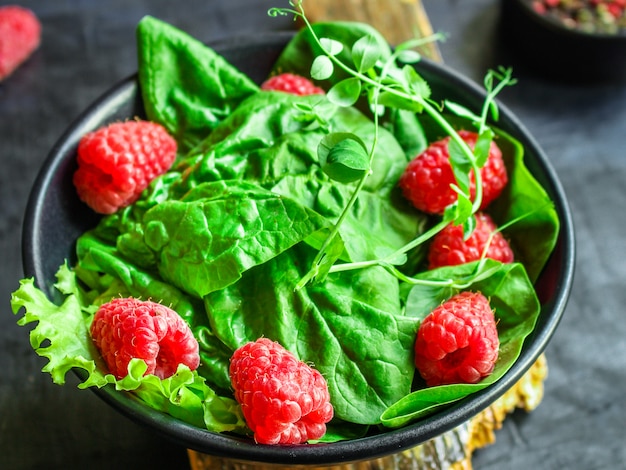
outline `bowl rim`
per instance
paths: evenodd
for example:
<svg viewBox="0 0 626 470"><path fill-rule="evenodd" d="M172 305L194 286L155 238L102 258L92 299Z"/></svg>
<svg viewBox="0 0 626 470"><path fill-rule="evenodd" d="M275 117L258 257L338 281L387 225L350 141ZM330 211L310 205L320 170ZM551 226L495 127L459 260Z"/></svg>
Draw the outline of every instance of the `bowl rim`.
<svg viewBox="0 0 626 470"><path fill-rule="evenodd" d="M573 282L575 253L573 221L564 191L554 169L541 148L519 120L506 106L499 102L500 118L519 130L518 138L526 148L531 148L537 157L537 164L554 189L553 199L561 224L558 247L551 256L559 256L562 260L557 292L550 306L550 316L539 315L544 327L535 331L524 341L524 350L529 349L526 354L522 354L502 378L495 383L418 422L382 433L340 442L286 446L258 445L251 440L217 433L193 426L150 408L130 393L117 391L111 386L90 389L107 403L132 420L178 444L195 451L239 461L299 465L329 465L380 457L422 444L464 423L494 402L522 377L543 352L562 318ZM22 231L22 252L24 272L43 285L43 270L37 247L41 240L41 222L43 206L48 189L54 182L54 172L58 170L66 153L76 146L81 135L102 120L110 109L132 96L138 86L136 73L119 82L100 96L81 113L60 137L46 158L35 180L28 201ZM230 37L208 42L209 46L221 54L243 47L262 44L271 47L284 46L295 32L280 31ZM475 98L482 98L485 93L476 83L447 66L424 58L417 67L441 75L455 86L462 87ZM73 369L80 379L85 379L85 371Z"/></svg>

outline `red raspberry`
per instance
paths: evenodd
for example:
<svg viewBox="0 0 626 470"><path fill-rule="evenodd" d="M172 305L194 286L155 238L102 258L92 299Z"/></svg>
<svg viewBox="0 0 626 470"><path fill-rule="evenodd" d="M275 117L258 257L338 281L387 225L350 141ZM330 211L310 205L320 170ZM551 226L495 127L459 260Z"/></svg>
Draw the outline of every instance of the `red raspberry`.
<svg viewBox="0 0 626 470"><path fill-rule="evenodd" d="M136 358L144 360L148 367L146 373L155 375L162 379L169 377L175 373L180 363L186 365L193 371L199 366L199 346L188 325L175 311L158 303L130 298L116 298L98 308L90 328L91 337L112 374L121 379L128 374L128 365L131 359Z"/></svg>
<svg viewBox="0 0 626 470"><path fill-rule="evenodd" d="M78 168L73 178L79 197L97 213L110 214L136 201L142 192L154 178L168 170L176 158L177 145L175 140L169 135L163 126L149 121L128 121L114 123L83 136L78 146Z"/></svg>
<svg viewBox="0 0 626 470"><path fill-rule="evenodd" d="M272 77L267 80L261 85L261 89L268 90L280 91L297 95L325 94L324 90L316 86L307 78L297 75L289 73L283 73Z"/></svg>
<svg viewBox="0 0 626 470"><path fill-rule="evenodd" d="M326 423L334 416L326 381L319 372L298 359L279 344L266 338L261 338L256 341L248 343L236 350L231 358L230 375L236 399L240 404L247 424L254 433L255 442L262 444L299 444L320 438L326 433Z"/></svg>
<svg viewBox="0 0 626 470"><path fill-rule="evenodd" d="M542 0L536 0L531 3L532 7L535 12L541 15L546 14L547 10L546 6L540 1Z"/></svg>
<svg viewBox="0 0 626 470"><path fill-rule="evenodd" d="M425 380L428 386L442 385L456 383L476 383L484 377L491 375L498 357L499 341L494 314L486 297L479 292L463 292L452 297L434 310L420 324L415 345L415 364L420 374Z"/></svg>
<svg viewBox="0 0 626 470"><path fill-rule="evenodd" d="M41 35L41 24L33 12L25 8L15 5L0 7L0 81L4 80L8 76L24 62L28 59L33 52L39 47Z"/></svg>
<svg viewBox="0 0 626 470"><path fill-rule="evenodd" d="M622 16L623 12L623 7L615 3L609 3L605 5L607 10L613 17L613 18L618 19Z"/></svg>
<svg viewBox="0 0 626 470"><path fill-rule="evenodd" d="M404 194L418 209L431 214L442 214L445 208L457 200L457 193L449 186L456 183L449 159L448 144L450 136L431 144L428 148L409 163L399 182ZM492 201L498 197L508 182L508 178L501 151L496 144L492 141L487 161L480 171L482 180L483 194L480 208L485 209ZM473 149L478 136L475 132L461 130L458 135ZM470 194L473 199L475 195L475 180L472 172L470 176Z"/></svg>
<svg viewBox="0 0 626 470"><path fill-rule="evenodd" d="M488 214L480 212L476 214L476 226L469 238L464 241L463 225L449 225L436 235L430 244L428 253L429 269L439 268L437 267L458 265L478 260L484 256L505 263L511 263L514 259L514 254L509 244Z"/></svg>

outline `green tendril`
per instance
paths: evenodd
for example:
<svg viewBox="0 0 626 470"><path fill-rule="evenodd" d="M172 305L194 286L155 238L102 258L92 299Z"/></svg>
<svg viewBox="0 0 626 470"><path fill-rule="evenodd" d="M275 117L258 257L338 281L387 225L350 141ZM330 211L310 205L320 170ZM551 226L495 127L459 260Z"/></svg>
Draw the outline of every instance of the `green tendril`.
<svg viewBox="0 0 626 470"><path fill-rule="evenodd" d="M407 51L434 41L444 40L445 36L438 33L425 38L414 38L397 46L376 73L371 66L365 73L342 62L337 56L343 45L331 39L318 37L304 10L302 0L289 2L293 8L273 8L267 13L271 16L294 15L294 19L301 19L316 45L323 52L316 58L319 76L329 78L337 67L359 82L361 90L371 88L373 93L367 94L374 121L375 136L368 152L370 167L357 182L351 197L317 253L310 270L302 279L296 288L302 287L313 280L322 280L326 274L375 266L382 266L394 273L400 280L411 282L395 268L391 269L393 260L397 259L428 240L450 223L472 226L473 215L479 210L482 203L482 185L480 170L486 158L477 154L478 150L472 150L441 112L445 109L470 117L477 129L478 134L485 142L484 148L488 149L494 133L488 127L488 119L498 120L497 95L507 86L515 83L511 69L490 70L483 81L487 93L480 115L476 116L462 106L451 103L438 104L416 92L392 76L391 69L402 57L416 63L420 58L418 53L408 55ZM434 120L440 128L446 132L462 152L462 158L468 162L475 181L475 194L472 200L468 185L452 187L464 200L471 201L471 210L460 208L458 204L452 205L439 223L395 252L380 259L360 262L336 264L322 270L322 264L328 256L328 250L339 233L342 224L356 201L370 174L378 138L381 111L380 97L383 92L401 101L411 103Z"/></svg>

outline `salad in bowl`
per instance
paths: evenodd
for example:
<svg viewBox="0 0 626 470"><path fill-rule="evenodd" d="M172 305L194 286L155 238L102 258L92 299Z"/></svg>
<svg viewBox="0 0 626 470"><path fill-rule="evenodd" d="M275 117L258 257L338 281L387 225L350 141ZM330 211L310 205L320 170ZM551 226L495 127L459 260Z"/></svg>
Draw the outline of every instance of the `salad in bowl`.
<svg viewBox="0 0 626 470"><path fill-rule="evenodd" d="M145 16L137 27L138 73L113 89L81 117L55 147L33 190L24 229L26 273L11 301L20 325L33 325L29 338L36 353L49 359L44 371L59 385L71 369L81 378L80 388L90 388L125 413L194 449L247 460L281 461L286 452L300 463L342 461L387 453L422 442L457 425L490 404L517 380L541 353L562 315L571 280L572 239L568 209L558 182L543 154L516 119L495 100L498 92L515 82L509 69L489 71L481 88L413 52L420 39L391 48L377 31L367 24L348 22L309 23L300 4L269 13L296 15L306 26L295 34L208 46L161 20Z"/></svg>

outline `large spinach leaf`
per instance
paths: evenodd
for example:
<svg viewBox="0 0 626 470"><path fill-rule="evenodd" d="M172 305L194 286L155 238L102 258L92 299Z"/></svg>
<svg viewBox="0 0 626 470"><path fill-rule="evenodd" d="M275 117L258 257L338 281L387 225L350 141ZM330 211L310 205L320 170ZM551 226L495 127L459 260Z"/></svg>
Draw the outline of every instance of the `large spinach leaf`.
<svg viewBox="0 0 626 470"><path fill-rule="evenodd" d="M490 210L496 219L502 224L508 221L517 221L504 231L505 236L511 240L517 259L523 263L532 281L536 281L549 258L557 242L560 226L558 214L552 201L545 190L529 171L524 162L524 148L521 143L502 131L498 131L497 143L502 150L509 177L509 183L499 198L491 204Z"/></svg>
<svg viewBox="0 0 626 470"><path fill-rule="evenodd" d="M74 269L81 281L92 289L98 292L99 303L108 302L112 297L125 293L134 297L155 300L171 307L191 325L202 319L202 313L203 307L199 301L186 294L172 284L163 281L156 272L141 269L131 262L112 244L97 236L97 232L92 230L85 233L77 241L77 248L78 262ZM89 273L101 273L121 282L124 290L118 285L111 286L112 281L100 281L105 276L98 276L98 286L94 282L93 277L89 278ZM106 292L111 292L107 299Z"/></svg>
<svg viewBox="0 0 626 470"><path fill-rule="evenodd" d="M331 180L321 171L317 156L317 145L326 132L322 129L309 127L311 123L301 111L303 103L314 107L323 97L299 97L282 93L264 93L249 97L218 128L175 170L183 176L169 187L169 197L180 198L189 190L208 181L235 179L253 181L316 211L334 223L338 218L354 190L354 186ZM346 260L360 261L382 257L406 244L418 234L424 217L410 207L397 191L396 183L406 164L406 157L391 134L381 128L373 166L373 171L348 218L342 225L340 232L346 246ZM374 133L374 124L356 109L334 109L329 121L330 127L353 132L371 145ZM135 238L123 237L123 246L128 246ZM135 258L140 258L141 246L135 246Z"/></svg>
<svg viewBox="0 0 626 470"><path fill-rule="evenodd" d="M265 262L328 225L326 220L313 211L290 199L264 189L253 183L241 180L225 180L197 185L180 200L169 200L153 207L145 213L141 225L137 224L133 232L120 237L119 249L129 259L133 258L133 250L138 250L140 254L147 250L154 252L155 268L163 279L187 293L199 298L236 282L246 270Z"/></svg>
<svg viewBox="0 0 626 470"><path fill-rule="evenodd" d="M186 160L185 167L176 167L186 175L178 192L183 192L199 182L226 179L244 178L257 181L267 187L273 186L285 175L321 173L317 153L318 144L328 130L313 125L310 116L302 108L315 108L320 105L327 114L329 131L339 130L357 135L368 147L372 145L375 133L374 123L355 108L337 108L326 102L326 98L315 96L302 97L278 92L262 92L247 98ZM394 187L407 162L403 150L390 132L380 128L372 166L372 173L365 186L366 191L390 192Z"/></svg>
<svg viewBox="0 0 626 470"><path fill-rule="evenodd" d="M146 16L139 23L137 29L138 67L138 77L145 109L148 119L162 124L175 136L183 153L203 139L227 116L231 113L244 98L256 92L259 88L248 77L230 64L213 50L189 35L168 24L150 16Z"/></svg>
<svg viewBox="0 0 626 470"><path fill-rule="evenodd" d="M409 392L414 372L412 353L417 321L401 314L397 280L380 268L374 268L329 276L324 283L295 290L295 286L306 271L314 253L306 244L301 244L266 263L246 272L239 282L205 297L206 309L215 333L222 341L233 349L263 336L279 342L301 359L310 363L323 374L328 383L332 402L338 418L355 423L368 424L379 424L382 411Z"/></svg>
<svg viewBox="0 0 626 470"><path fill-rule="evenodd" d="M421 232L425 217L409 205L397 191L383 197L378 193L362 191L357 201L344 220L339 231L345 247L345 254L342 258L343 261L364 261L381 258L394 252L414 239ZM296 199L330 220L336 221L353 192L351 188L333 181L313 179L301 176L284 177L272 190L287 197ZM318 240L308 239L310 245L319 248Z"/></svg>

